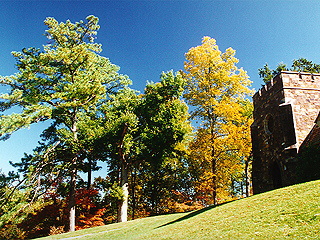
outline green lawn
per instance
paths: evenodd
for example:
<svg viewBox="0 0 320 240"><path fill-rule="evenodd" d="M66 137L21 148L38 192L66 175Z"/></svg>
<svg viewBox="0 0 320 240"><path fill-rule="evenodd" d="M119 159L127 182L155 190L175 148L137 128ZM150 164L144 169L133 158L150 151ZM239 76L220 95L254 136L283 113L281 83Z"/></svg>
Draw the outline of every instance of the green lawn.
<svg viewBox="0 0 320 240"><path fill-rule="evenodd" d="M199 239L320 239L320 181L314 181L276 190L221 205L215 208L211 207L197 211L151 217L131 221L124 223L118 223L79 231L75 232L47 237L41 239L81 239L85 240L98 239L111 239L115 240L126 239L137 239L141 240L158 239L190 239L194 240Z"/></svg>

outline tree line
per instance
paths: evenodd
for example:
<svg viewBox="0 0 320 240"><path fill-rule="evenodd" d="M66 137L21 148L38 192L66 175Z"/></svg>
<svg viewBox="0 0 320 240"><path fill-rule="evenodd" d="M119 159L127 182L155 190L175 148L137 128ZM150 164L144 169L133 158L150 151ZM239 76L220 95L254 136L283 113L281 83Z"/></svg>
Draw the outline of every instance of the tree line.
<svg viewBox="0 0 320 240"><path fill-rule="evenodd" d="M265 83L269 82L273 78L277 75L281 73L281 71L293 71L300 72L319 73L320 71L320 64L317 64L305 58L297 58L299 59L294 59L290 68L285 64L283 63L279 63L275 69L270 69L269 65L266 63L263 67L258 69L259 74L260 78L262 78Z"/></svg>
<svg viewBox="0 0 320 240"><path fill-rule="evenodd" d="M97 16L88 16L85 21L73 23L69 21L59 23L55 18L47 18L44 22L48 28L45 35L50 42L41 49L28 48L12 53L16 60L17 74L0 78L0 84L7 87L9 91L0 95L0 140L7 140L15 131L45 121L50 125L41 133L41 140L32 153L24 156L20 162L12 164L18 171L0 175L0 239L19 239L43 236L142 217L167 213L188 211L250 195L250 177L251 149L249 129L252 122L252 104L248 99L252 91L248 88L251 82L243 69L236 66L235 50L229 48L224 52L220 51L215 40L209 37L204 37L201 45L191 48L186 54L185 69L178 72L169 71L162 73L158 82L148 82L142 94L130 88L131 81L128 76L119 73L119 67L111 63L109 59L100 55L102 45L94 42L99 28ZM100 170L100 162L107 162L108 169L100 177L92 178L92 172ZM13 108L21 110L17 113L11 113Z"/></svg>

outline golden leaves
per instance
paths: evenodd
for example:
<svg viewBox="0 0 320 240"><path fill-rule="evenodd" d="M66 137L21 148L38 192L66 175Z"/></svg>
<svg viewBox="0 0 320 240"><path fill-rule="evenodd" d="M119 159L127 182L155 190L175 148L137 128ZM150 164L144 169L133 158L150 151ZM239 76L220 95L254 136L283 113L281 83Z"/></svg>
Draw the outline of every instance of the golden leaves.
<svg viewBox="0 0 320 240"><path fill-rule="evenodd" d="M224 53L220 51L215 39L208 37L204 37L201 45L190 49L186 54L185 71L183 75L186 79L187 83L185 97L188 103L194 106L192 114L193 119L202 120L202 122L196 133L196 137L190 147L190 159L195 165L199 166L200 177L198 179L198 190L209 194L212 192L214 198L215 196L214 192L219 194L219 197L225 199L230 188L231 180L243 170L243 159L247 158L251 150L250 132L252 104L246 99L252 92L248 87L251 83L247 74L243 69L236 66L239 61L235 56L235 50L231 48L226 49Z"/></svg>

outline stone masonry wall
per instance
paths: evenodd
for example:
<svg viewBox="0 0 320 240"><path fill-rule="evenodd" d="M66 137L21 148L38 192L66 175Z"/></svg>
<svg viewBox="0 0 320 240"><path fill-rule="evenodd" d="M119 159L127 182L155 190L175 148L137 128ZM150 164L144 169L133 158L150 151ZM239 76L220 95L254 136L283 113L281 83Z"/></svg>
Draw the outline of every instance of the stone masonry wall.
<svg viewBox="0 0 320 240"><path fill-rule="evenodd" d="M282 73L282 78L285 97L286 101L291 101L292 106L294 114L295 125L297 137L297 147L299 147L302 143L313 127L316 119L319 113L320 107L320 74L303 73L289 72Z"/></svg>
<svg viewBox="0 0 320 240"><path fill-rule="evenodd" d="M274 189L278 187L290 185L296 183L297 168L296 170L297 160L296 155L301 144L311 130L319 113L320 107L320 74L301 73L295 72L285 71L261 88L253 97L254 109L254 122L252 126L253 164L253 189L254 193L258 193Z"/></svg>
<svg viewBox="0 0 320 240"><path fill-rule="evenodd" d="M264 86L253 96L254 110L253 117L254 115L254 122L251 128L252 136L253 155L254 157L252 169L253 173L252 172L253 189L255 193L265 192L274 188L273 180L271 176L273 162L279 162L279 157L283 149L282 144L282 132L278 130L281 129L279 118L280 113L278 105L282 103L284 96L282 79L278 76ZM266 129L266 121L268 116L272 117L273 121L272 125L272 129Z"/></svg>

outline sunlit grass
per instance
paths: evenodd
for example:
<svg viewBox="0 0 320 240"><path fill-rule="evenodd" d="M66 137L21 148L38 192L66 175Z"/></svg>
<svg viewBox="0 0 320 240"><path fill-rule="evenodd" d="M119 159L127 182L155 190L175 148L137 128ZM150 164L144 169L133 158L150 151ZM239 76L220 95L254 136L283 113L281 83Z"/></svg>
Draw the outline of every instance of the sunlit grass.
<svg viewBox="0 0 320 240"><path fill-rule="evenodd" d="M117 240L122 239L231 239L320 239L320 181L306 183L276 190L225 204L215 207L187 213L182 213L151 217L131 221L124 223L113 224L55 236L51 236L43 239L109 239Z"/></svg>

